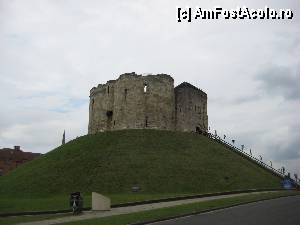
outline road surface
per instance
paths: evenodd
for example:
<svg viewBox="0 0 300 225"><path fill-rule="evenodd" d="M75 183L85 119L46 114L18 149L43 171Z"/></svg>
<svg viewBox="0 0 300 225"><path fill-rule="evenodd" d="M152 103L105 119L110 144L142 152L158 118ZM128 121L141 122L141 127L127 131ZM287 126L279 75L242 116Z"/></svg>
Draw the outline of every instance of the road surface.
<svg viewBox="0 0 300 225"><path fill-rule="evenodd" d="M192 216L185 217L172 220L155 223L152 225L221 225L300 225L300 195L296 196L293 196L270 200L263 201L229 208L196 215Z"/></svg>

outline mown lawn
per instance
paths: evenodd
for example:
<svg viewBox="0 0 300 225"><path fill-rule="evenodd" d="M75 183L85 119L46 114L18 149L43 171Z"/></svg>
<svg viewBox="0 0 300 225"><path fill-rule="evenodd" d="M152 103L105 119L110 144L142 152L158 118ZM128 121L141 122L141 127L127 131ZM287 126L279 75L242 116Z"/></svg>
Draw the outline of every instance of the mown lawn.
<svg viewBox="0 0 300 225"><path fill-rule="evenodd" d="M60 218L68 216L72 216L72 213L65 213L65 214L47 215L43 215L27 216L23 216L9 217L5 217L1 218L0 216L0 225L11 225L23 222L29 222L45 220L50 219Z"/></svg>
<svg viewBox="0 0 300 225"><path fill-rule="evenodd" d="M89 194L85 197L85 206L90 206L90 195L92 191L106 195L112 198L113 203L124 202L198 193L207 193L237 190L268 188L281 188L280 179L252 162L229 150L222 145L198 134L155 130L123 130L83 136L71 141L36 159L19 167L8 175L0 177L0 212L8 212L40 210L68 209L68 199L69 193L77 191ZM141 191L137 194L132 193L132 186L139 186Z"/></svg>
<svg viewBox="0 0 300 225"><path fill-rule="evenodd" d="M60 210L69 209L69 195L57 195L55 196L39 197L23 198L19 197L15 198L11 197L4 197L0 198L0 214L3 213L15 212L34 211ZM123 203L140 201L158 199L173 197L186 196L182 193L178 194L175 193L171 194L146 194L132 193L130 194L112 194L107 196L111 198L112 204L116 204ZM83 194L84 207L91 207L91 194ZM185 194L188 195L193 195L191 194Z"/></svg>

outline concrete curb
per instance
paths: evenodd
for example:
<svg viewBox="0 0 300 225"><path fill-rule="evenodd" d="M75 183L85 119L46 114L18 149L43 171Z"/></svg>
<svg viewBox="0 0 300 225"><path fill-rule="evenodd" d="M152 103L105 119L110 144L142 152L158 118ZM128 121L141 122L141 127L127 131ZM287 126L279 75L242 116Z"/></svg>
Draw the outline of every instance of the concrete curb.
<svg viewBox="0 0 300 225"><path fill-rule="evenodd" d="M160 219L145 221L146 222L142 222L127 224L130 225L147 225L160 222L171 220L175 219L182 218L190 216L197 215L205 213L214 211L219 210L236 207L237 206L250 204L252 203L265 201L282 198L287 197L300 195L300 192L299 194L293 195L283 196L257 200L241 203L239 203L227 206L222 207L218 207L200 211L195 211L197 212L183 214L181 215L168 217Z"/></svg>
<svg viewBox="0 0 300 225"><path fill-rule="evenodd" d="M222 192L210 193L194 195L186 196L172 197L170 198L158 199L141 201L124 203L116 204L111 205L111 208L116 208L123 207L140 205L156 203L173 201L200 198L207 197L225 195L235 194L246 193L258 192L269 191L281 191L285 189L248 189L246 190L238 190ZM0 217L19 216L32 215L37 215L58 214L69 213L73 211L70 209L66 209L64 210L59 210L37 211L18 212L14 213L2 213L1 212ZM91 207L87 207L82 210L87 211L91 210Z"/></svg>

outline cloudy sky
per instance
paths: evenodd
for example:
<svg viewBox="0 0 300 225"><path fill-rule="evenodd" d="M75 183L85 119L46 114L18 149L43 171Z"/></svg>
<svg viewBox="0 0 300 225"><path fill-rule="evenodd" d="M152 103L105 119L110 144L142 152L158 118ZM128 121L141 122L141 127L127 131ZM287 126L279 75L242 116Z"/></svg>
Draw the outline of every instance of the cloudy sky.
<svg viewBox="0 0 300 225"><path fill-rule="evenodd" d="M299 0L257 1L248 2L238 1L186 1L164 0L150 1L145 0L127 1L54 0L48 1L0 0L0 148L21 145L23 150L46 153L61 143L62 133L65 128L67 140L87 133L89 92L92 87L111 79L115 79L124 72L149 73L167 73L174 77L176 85L184 81L192 83L208 93L208 112L210 128L217 130L219 135L226 134L229 140L235 139L238 146L243 144L256 155L262 155L264 162L272 161L276 168L284 166L292 173L300 173L300 21L299 17L300 5ZM192 7L213 8L217 6L229 9L244 5L250 8L262 8L266 5L274 9L289 8L294 12L293 20L197 20L190 23L184 22L178 23L176 7Z"/></svg>

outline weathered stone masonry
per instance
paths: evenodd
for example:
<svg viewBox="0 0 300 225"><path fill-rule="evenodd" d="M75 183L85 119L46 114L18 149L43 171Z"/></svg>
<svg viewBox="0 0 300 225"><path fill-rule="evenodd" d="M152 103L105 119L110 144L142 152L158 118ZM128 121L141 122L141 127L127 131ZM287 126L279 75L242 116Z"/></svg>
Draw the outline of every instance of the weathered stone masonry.
<svg viewBox="0 0 300 225"><path fill-rule="evenodd" d="M207 105L207 97L206 93L192 85L188 83L184 82L175 88L175 98L176 112L175 116L176 120L175 122L176 126L176 130L187 131L206 131L208 126Z"/></svg>
<svg viewBox="0 0 300 225"><path fill-rule="evenodd" d="M207 95L202 91L190 84L186 83L182 83L174 89L174 81L171 76L164 74L142 76L134 73L124 73L116 80L109 81L105 84L100 84L96 87L92 88L90 92L89 121L88 133L91 134L108 130L133 129L156 129L186 131L206 131L208 126L207 113Z"/></svg>

